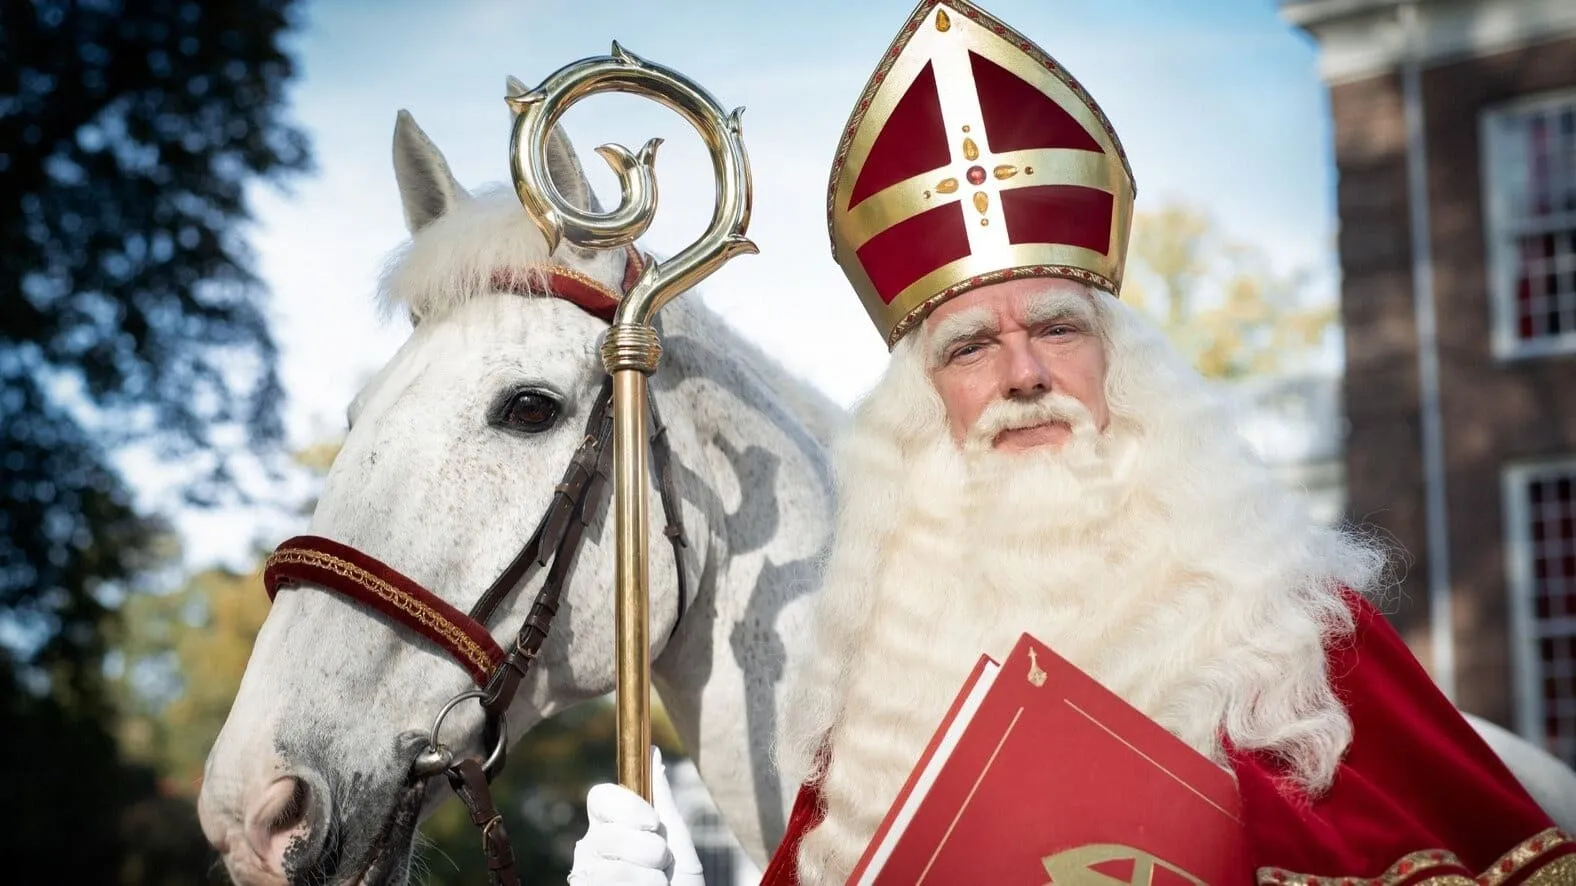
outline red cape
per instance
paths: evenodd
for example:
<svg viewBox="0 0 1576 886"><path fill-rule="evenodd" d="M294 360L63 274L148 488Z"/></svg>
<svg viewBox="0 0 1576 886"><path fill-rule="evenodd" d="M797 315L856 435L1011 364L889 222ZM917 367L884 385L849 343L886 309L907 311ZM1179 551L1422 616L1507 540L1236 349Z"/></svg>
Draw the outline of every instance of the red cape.
<svg viewBox="0 0 1576 886"><path fill-rule="evenodd" d="M1229 755L1244 803L1244 818L1259 883L1304 886L1544 886L1576 883L1576 841L1555 827L1498 758L1435 685L1388 622L1371 604L1354 594L1348 598L1356 620L1356 635L1327 651L1332 685L1349 710L1355 734L1330 789L1314 800L1283 777L1284 767L1269 754L1235 750ZM822 803L814 785L804 785L796 799L784 837L763 875L762 886L797 886L796 856L801 838L822 818Z"/></svg>

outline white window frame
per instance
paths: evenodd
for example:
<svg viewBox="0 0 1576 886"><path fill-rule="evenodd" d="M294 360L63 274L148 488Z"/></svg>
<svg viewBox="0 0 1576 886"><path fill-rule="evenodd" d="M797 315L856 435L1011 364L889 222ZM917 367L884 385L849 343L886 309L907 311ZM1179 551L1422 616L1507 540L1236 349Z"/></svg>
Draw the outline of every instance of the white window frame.
<svg viewBox="0 0 1576 886"><path fill-rule="evenodd" d="M1508 194L1518 179L1525 181L1527 173L1521 157L1507 156L1505 140L1499 137L1505 119L1533 111L1576 104L1576 88L1566 88L1537 94L1485 108L1479 115L1479 144L1481 148L1480 189L1483 205L1486 267L1492 329L1492 345L1495 358L1504 361L1576 353L1576 329L1567 330L1557 337L1523 341L1518 337L1514 283L1517 260L1512 249L1513 233Z"/></svg>
<svg viewBox="0 0 1576 886"><path fill-rule="evenodd" d="M1538 641L1542 638L1533 602L1534 578L1532 568L1533 543L1530 533L1530 506L1527 495L1529 480L1551 474L1576 474L1576 456L1508 464L1502 471L1502 490L1504 513L1505 564L1509 594L1510 637L1516 732L1540 748L1546 748L1541 658Z"/></svg>

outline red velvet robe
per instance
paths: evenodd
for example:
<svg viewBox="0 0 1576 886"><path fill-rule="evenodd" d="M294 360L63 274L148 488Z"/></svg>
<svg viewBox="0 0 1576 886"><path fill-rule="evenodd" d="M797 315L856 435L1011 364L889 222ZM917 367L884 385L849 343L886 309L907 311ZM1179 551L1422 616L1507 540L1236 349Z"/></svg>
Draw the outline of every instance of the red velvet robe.
<svg viewBox="0 0 1576 886"><path fill-rule="evenodd" d="M1357 628L1354 638L1328 651L1329 670L1337 695L1347 704L1355 734L1330 790L1314 800L1288 781L1274 758L1247 750L1229 754L1244 802L1244 818L1259 883L1312 886L1571 886L1576 883L1576 841L1558 829L1519 785L1511 773L1441 693L1386 620L1368 602L1351 595ZM797 797L784 838L764 874L762 886L797 886L796 859L800 839L821 817L820 799L814 785L805 785Z"/></svg>

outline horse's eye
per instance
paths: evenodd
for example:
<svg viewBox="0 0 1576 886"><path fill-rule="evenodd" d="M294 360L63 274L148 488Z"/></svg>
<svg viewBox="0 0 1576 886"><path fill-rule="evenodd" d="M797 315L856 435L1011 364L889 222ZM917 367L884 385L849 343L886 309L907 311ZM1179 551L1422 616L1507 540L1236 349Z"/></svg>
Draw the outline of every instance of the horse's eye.
<svg viewBox="0 0 1576 886"><path fill-rule="evenodd" d="M530 433L540 433L551 428L560 415L560 403L553 395L539 390L528 389L516 392L505 401L497 416L496 423L509 428Z"/></svg>

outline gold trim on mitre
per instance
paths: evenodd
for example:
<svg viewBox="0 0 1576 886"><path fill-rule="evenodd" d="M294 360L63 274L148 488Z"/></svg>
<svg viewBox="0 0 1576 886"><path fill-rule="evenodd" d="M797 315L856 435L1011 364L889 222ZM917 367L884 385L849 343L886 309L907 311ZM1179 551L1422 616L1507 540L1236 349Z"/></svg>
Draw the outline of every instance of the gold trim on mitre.
<svg viewBox="0 0 1576 886"><path fill-rule="evenodd" d="M867 83L842 134L831 170L827 208L833 254L890 348L940 303L972 288L1021 275L1076 278L1114 294L1120 290L1136 191L1127 157L1107 118L1083 87L1054 60L1025 37L966 0L921 0ZM1077 144L1010 144L1004 131L994 151L986 106L1001 107L1004 99L990 84L1005 84L1014 95L1046 100ZM909 142L895 133L919 119L933 125L922 145ZM859 181L880 141L878 188ZM1065 208L1092 198L1097 207L1089 213ZM977 84L976 71L988 73L990 83Z"/></svg>

